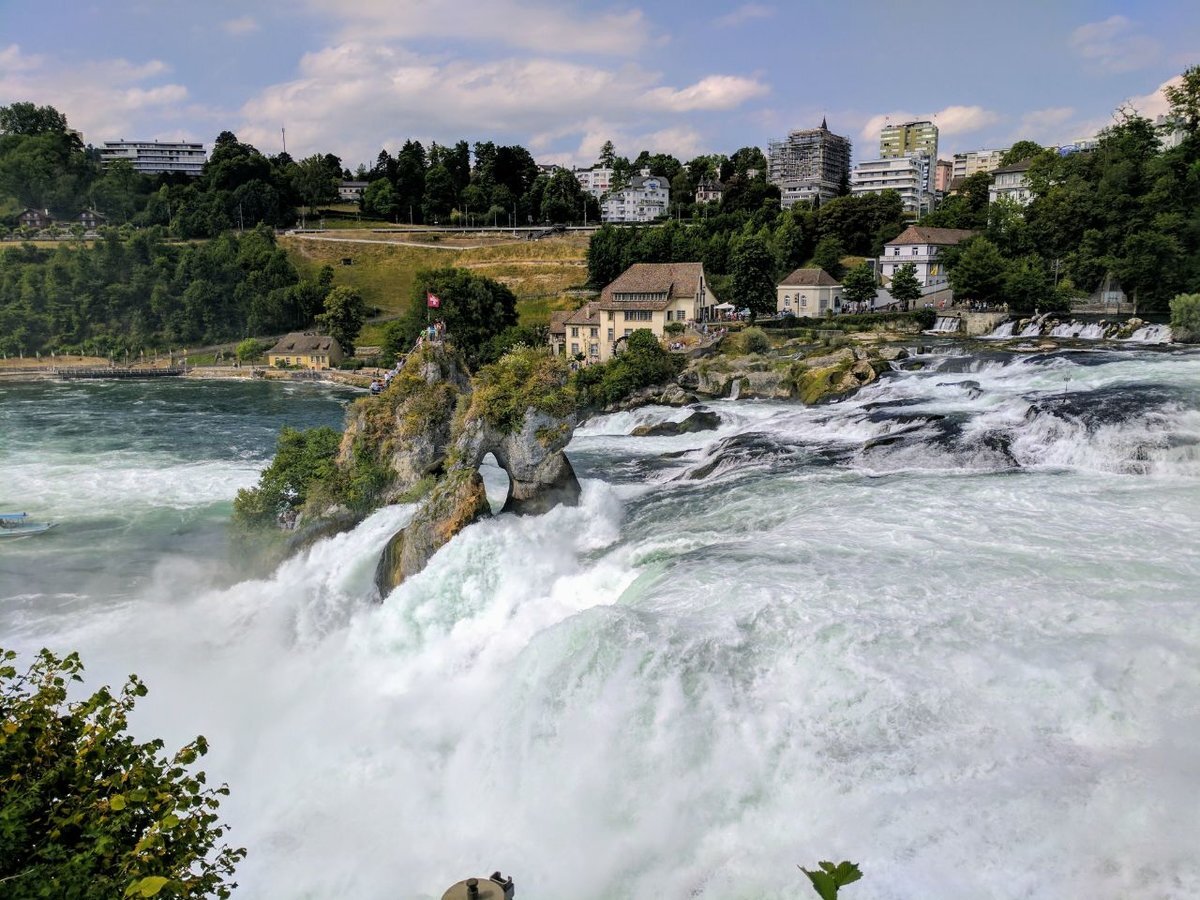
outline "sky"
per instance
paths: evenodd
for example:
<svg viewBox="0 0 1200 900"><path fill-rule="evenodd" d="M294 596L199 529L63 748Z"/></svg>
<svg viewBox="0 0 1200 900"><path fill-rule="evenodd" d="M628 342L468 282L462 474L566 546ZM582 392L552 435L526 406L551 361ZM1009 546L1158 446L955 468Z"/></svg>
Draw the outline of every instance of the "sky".
<svg viewBox="0 0 1200 900"><path fill-rule="evenodd" d="M830 130L852 138L855 160L876 157L881 123L931 117L941 129L939 157L976 148L1004 148L1020 138L1054 145L1094 134L1127 102L1152 118L1166 109L1160 87L1200 60L1200 2L1190 0L1010 0L1000 3L934 0L905 4L875 0L647 0L623 5L597 0L238 0L0 0L0 106L24 99L58 107L89 144L118 139L211 141L225 129L269 154L280 152L284 128L291 156L333 152L351 169L410 138L449 144L460 139L523 144L543 163L590 165L606 139L631 158L643 149L681 157L759 146L827 119Z"/></svg>

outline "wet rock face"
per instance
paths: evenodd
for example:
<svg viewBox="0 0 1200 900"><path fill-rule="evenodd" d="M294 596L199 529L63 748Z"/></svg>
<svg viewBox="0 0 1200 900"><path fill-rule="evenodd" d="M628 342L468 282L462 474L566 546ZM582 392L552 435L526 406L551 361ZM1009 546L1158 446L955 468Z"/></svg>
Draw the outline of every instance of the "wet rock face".
<svg viewBox="0 0 1200 900"><path fill-rule="evenodd" d="M701 431L714 430L719 427L721 420L718 414L702 407L697 409L684 419L677 422L664 422L653 425L644 425L635 427L631 433L632 436L672 436Z"/></svg>
<svg viewBox="0 0 1200 900"><path fill-rule="evenodd" d="M475 419L466 425L458 440L457 448L465 464L477 468L490 452L510 479L509 491L503 511L524 514L539 514L561 504L577 505L582 490L563 449L569 443L577 423L575 416L557 417L531 407L526 412L520 428L510 433L501 432L481 419Z"/></svg>
<svg viewBox="0 0 1200 900"><path fill-rule="evenodd" d="M493 416L480 400L489 394L474 394L466 413L456 419L454 412L463 396L472 393L472 385L444 365L425 364L420 369L420 382L400 385L409 392L397 407L391 431L381 439L391 441L391 468L400 484L413 485L432 473L438 478L408 525L389 541L376 570L376 584L382 598L405 579L422 570L436 552L465 527L491 514L479 468L484 458L491 453L510 479L509 493L502 511L520 514L540 514L560 505L577 505L582 489L564 451L578 422L574 412L558 416L530 404L518 420L509 405L506 416Z"/></svg>
<svg viewBox="0 0 1200 900"><path fill-rule="evenodd" d="M384 549L376 569L375 583L382 599L401 582L423 570L436 552L464 528L490 515L490 508L482 478L476 470L458 469L442 478L406 527L392 537Z"/></svg>

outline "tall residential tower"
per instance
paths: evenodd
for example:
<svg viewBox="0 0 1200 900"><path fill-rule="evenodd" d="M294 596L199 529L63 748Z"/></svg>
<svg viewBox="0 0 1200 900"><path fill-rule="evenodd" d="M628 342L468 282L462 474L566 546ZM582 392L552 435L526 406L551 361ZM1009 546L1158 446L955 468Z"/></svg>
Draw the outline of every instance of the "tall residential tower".
<svg viewBox="0 0 1200 900"><path fill-rule="evenodd" d="M823 203L838 196L847 182L850 167L851 141L847 138L830 132L824 119L817 129L791 131L786 139L771 142L769 146L769 181L781 189L782 207L787 208L798 202L812 202Z"/></svg>

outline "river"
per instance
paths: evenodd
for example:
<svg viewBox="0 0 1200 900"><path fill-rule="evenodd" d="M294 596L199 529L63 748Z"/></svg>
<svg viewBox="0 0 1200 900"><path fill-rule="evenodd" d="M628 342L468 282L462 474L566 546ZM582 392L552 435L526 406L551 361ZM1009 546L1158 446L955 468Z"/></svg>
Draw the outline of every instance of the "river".
<svg viewBox="0 0 1200 900"><path fill-rule="evenodd" d="M0 544L0 646L82 652L91 686L137 672L150 686L131 727L176 746L203 732L212 744L203 768L232 787L221 811L248 852L236 898L436 897L456 879L503 869L524 898L779 898L811 895L796 865L851 858L866 872L847 899L1200 897L1200 563L1200 353L1177 350L1095 350L1014 357L945 344L841 403L815 407L748 401L710 403L724 420L718 431L657 439L627 437L633 426L686 415L658 407L594 419L567 448L585 487L582 505L536 518L499 517L469 528L381 604L369 602L377 551L412 510L392 507L256 580L234 575L226 523L233 493L255 481L281 425L338 424L352 392L304 385L176 382L5 386L0 389L0 503L61 521L50 534Z"/></svg>

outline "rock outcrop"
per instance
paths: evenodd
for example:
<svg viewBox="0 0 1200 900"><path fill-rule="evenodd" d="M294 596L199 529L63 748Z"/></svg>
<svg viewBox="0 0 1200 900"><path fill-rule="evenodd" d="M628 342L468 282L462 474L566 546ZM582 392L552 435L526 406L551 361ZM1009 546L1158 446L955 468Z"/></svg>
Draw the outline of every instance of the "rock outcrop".
<svg viewBox="0 0 1200 900"><path fill-rule="evenodd" d="M663 422L652 425L644 425L635 427L631 432L631 436L671 436L715 429L719 427L721 420L719 415L705 408L701 407L690 413L684 420Z"/></svg>
<svg viewBox="0 0 1200 900"><path fill-rule="evenodd" d="M461 376L462 368L446 358L452 351L435 346L423 351L428 358L415 367L420 377L391 384L382 397L395 393L385 428L366 420L342 446L350 459L364 440L382 449L394 482L387 495L396 499L432 477L435 481L407 526L389 540L376 570L376 584L382 597L423 568L441 547L467 526L492 514L478 468L490 453L509 477L510 487L502 512L538 515L558 505L577 505L582 490L564 450L578 424L574 398L568 385L568 370L562 360L534 350L516 350L469 381Z"/></svg>

